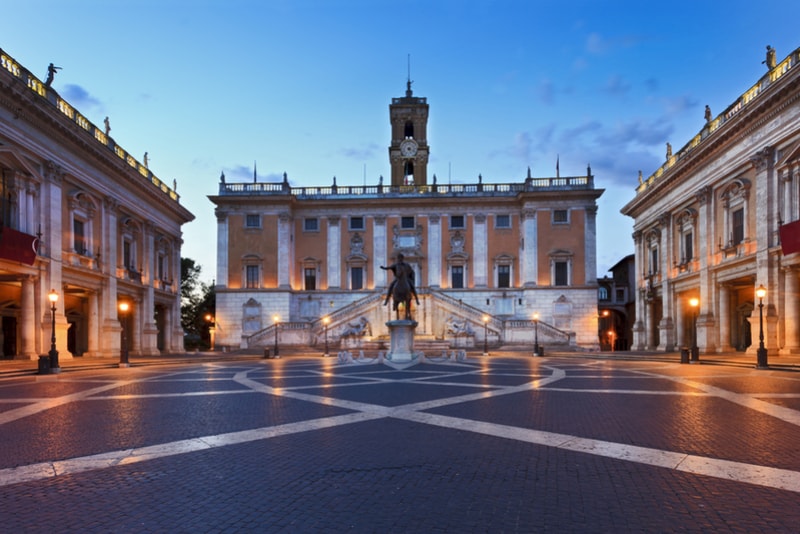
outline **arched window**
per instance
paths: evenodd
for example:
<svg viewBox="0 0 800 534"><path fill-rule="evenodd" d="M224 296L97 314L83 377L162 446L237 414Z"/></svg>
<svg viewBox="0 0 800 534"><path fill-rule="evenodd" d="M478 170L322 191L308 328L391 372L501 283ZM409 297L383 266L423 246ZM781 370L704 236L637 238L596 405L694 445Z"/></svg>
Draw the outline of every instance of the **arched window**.
<svg viewBox="0 0 800 534"><path fill-rule="evenodd" d="M409 138L413 138L414 136L414 125L412 121L408 121L405 123L404 130L404 137Z"/></svg>

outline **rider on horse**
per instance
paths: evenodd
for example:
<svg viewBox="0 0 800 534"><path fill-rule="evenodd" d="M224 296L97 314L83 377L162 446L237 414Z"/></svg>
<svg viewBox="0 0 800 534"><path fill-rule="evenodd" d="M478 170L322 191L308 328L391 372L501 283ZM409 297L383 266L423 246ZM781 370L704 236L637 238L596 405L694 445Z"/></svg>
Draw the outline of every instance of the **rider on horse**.
<svg viewBox="0 0 800 534"><path fill-rule="evenodd" d="M398 280L405 279L408 283L410 291L414 298L417 304L419 304L419 300L415 289L414 278L414 270L409 264L404 261L404 254L398 254L396 263L387 267L381 265L380 268L384 270L391 270L395 276L395 278L391 283L388 288L385 300L384 305L388 304L389 298L393 295L393 291L398 281Z"/></svg>

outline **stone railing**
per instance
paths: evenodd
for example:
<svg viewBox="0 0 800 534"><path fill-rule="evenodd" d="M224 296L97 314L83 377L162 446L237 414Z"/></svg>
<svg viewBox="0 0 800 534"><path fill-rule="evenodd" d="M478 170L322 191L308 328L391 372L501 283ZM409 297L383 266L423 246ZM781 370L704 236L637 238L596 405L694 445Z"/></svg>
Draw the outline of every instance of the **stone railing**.
<svg viewBox="0 0 800 534"><path fill-rule="evenodd" d="M283 182L219 183L219 195L289 195L301 199L315 199L335 196L340 198L413 197L427 196L431 197L440 196L456 197L463 196L514 196L521 193L543 191L578 190L588 190L594 187L593 176L583 176L540 178L526 178L523 182L511 183L434 184L430 185L388 186L380 185L344 186L290 187L285 177Z"/></svg>

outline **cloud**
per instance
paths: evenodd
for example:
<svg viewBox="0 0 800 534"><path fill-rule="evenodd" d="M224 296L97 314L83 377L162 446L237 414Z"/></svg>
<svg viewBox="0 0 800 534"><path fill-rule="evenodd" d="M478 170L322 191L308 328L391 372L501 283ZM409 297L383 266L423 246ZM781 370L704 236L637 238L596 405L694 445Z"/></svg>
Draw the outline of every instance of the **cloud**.
<svg viewBox="0 0 800 534"><path fill-rule="evenodd" d="M380 148L376 143L370 143L361 147L348 147L341 149L340 153L345 157L359 161L363 161L371 159L375 157Z"/></svg>
<svg viewBox="0 0 800 534"><path fill-rule="evenodd" d="M70 102L73 107L80 108L101 108L102 106L100 100L90 95L89 92L79 85L73 84L67 84L61 92L65 99Z"/></svg>
<svg viewBox="0 0 800 534"><path fill-rule="evenodd" d="M250 182L253 180L254 170L253 166L245 165L236 165L236 166L224 169L226 176L228 182ZM283 179L283 173L268 172L266 175L260 172L256 174L258 182L281 182Z"/></svg>
<svg viewBox="0 0 800 534"><path fill-rule="evenodd" d="M600 55L605 53L610 47L610 43L599 34L594 32L587 35L586 46L586 50L591 54L596 55Z"/></svg>
<svg viewBox="0 0 800 534"><path fill-rule="evenodd" d="M666 141L674 129L671 123L660 119L648 121L639 119L626 122L618 123L612 128L603 131L597 138L598 143L614 146L624 146L633 145L644 146L657 145Z"/></svg>
<svg viewBox="0 0 800 534"><path fill-rule="evenodd" d="M613 74L607 81L605 87L606 92L613 96L620 97L625 97L628 93L631 87L631 85L622 78L622 76L618 74Z"/></svg>
<svg viewBox="0 0 800 534"><path fill-rule="evenodd" d="M536 90L538 96L540 101L544 104L548 106L553 106L554 102L555 87L551 79L544 79L539 85Z"/></svg>
<svg viewBox="0 0 800 534"><path fill-rule="evenodd" d="M666 98L662 100L662 104L667 115L670 116L675 116L696 108L699 106L698 100L688 95L683 95L675 98ZM698 120L702 118L702 113L698 113Z"/></svg>

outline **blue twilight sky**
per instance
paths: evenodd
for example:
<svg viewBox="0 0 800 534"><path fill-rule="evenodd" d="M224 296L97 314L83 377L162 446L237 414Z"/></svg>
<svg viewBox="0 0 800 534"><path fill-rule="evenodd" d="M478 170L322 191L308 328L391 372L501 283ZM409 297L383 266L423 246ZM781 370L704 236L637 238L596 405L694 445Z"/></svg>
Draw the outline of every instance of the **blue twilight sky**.
<svg viewBox="0 0 800 534"><path fill-rule="evenodd" d="M717 115L764 74L765 45L776 47L778 62L800 45L800 1L680 0L670 2L587 0L13 0L3 7L0 47L44 81L48 62L61 67L52 86L97 126L108 115L114 140L141 161L148 151L150 169L168 185L176 179L181 201L198 219L184 227L183 255L197 260L207 282L215 277L216 220L208 195L216 194L222 170L229 181L252 181L255 162L259 181L278 181L286 171L291 185L343 185L377 184L379 175L389 178L388 148L390 137L388 106L393 97L404 96L409 54L414 95L427 97L430 108L428 139L431 149L429 177L436 173L439 183L475 183L480 172L485 183L520 182L531 167L533 176L554 176L558 158L561 175L584 175L590 163L597 187L606 189L598 204L598 276L632 251L632 221L618 212L633 196L640 168L646 177L664 162L666 141L677 150L702 128L705 104Z"/></svg>

